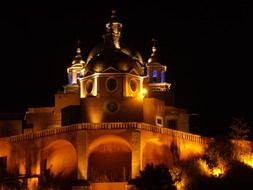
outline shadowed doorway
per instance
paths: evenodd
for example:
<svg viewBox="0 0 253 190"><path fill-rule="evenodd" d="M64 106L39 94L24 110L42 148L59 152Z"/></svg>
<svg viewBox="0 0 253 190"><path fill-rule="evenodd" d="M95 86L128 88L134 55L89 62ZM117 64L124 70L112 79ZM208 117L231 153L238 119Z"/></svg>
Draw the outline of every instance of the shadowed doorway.
<svg viewBox="0 0 253 190"><path fill-rule="evenodd" d="M111 141L104 141L100 143L98 143L96 147L94 147L93 151L91 151L89 155L88 166L88 180L91 182L113 182L126 181L130 179L131 175L131 151L130 147L125 144L114 139L111 139Z"/></svg>

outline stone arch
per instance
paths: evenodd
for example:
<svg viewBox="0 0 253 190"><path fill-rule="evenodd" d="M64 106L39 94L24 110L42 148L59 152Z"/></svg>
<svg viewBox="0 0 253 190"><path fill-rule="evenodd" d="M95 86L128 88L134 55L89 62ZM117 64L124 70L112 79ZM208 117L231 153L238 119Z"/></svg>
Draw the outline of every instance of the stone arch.
<svg viewBox="0 0 253 190"><path fill-rule="evenodd" d="M68 178L76 179L77 169L77 153L73 144L66 140L57 140L52 142L44 147L41 153L41 170L42 174L48 172L52 178L56 179L61 180Z"/></svg>
<svg viewBox="0 0 253 190"><path fill-rule="evenodd" d="M94 140L90 145L88 149L88 180L91 182L104 182L123 181L127 181L131 176L131 165L132 149L130 144L126 140L121 137L114 135L104 135Z"/></svg>
<svg viewBox="0 0 253 190"><path fill-rule="evenodd" d="M160 164L166 165L167 167L171 167L173 164L173 156L171 152L170 146L161 142L158 140L150 140L145 143L142 153L142 165L143 169L147 164L161 165Z"/></svg>

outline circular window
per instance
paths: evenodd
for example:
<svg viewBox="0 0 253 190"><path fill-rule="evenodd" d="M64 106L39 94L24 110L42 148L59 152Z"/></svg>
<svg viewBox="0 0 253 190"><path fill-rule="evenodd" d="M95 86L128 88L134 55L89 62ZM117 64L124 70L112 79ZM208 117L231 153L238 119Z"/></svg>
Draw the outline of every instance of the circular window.
<svg viewBox="0 0 253 190"><path fill-rule="evenodd" d="M133 92L135 92L137 89L138 85L136 80L135 79L131 79L130 82L130 87Z"/></svg>
<svg viewBox="0 0 253 190"><path fill-rule="evenodd" d="M92 80L88 80L88 82L87 80L85 85L86 91L87 93L91 93L93 88L93 84Z"/></svg>
<svg viewBox="0 0 253 190"><path fill-rule="evenodd" d="M106 87L108 91L112 92L116 90L117 88L117 80L116 80L113 78L108 78L106 82Z"/></svg>
<svg viewBox="0 0 253 190"><path fill-rule="evenodd" d="M115 102L110 102L106 104L106 108L109 112L114 113L118 111L118 107L119 108L117 103Z"/></svg>

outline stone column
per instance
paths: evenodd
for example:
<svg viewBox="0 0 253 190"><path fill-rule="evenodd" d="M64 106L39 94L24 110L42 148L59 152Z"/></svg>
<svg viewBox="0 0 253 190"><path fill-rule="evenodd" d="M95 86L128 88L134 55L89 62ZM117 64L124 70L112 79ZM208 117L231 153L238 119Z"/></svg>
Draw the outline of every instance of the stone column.
<svg viewBox="0 0 253 190"><path fill-rule="evenodd" d="M132 143L132 172L131 177L133 178L139 175L140 167L140 159L141 153L140 140L141 142L140 137L140 131L134 131L133 130L131 138L132 137L131 141L132 139L131 145Z"/></svg>
<svg viewBox="0 0 253 190"><path fill-rule="evenodd" d="M88 167L87 148L87 131L78 131L76 137L76 144L78 164L78 178L79 180L83 180L83 179L87 180Z"/></svg>

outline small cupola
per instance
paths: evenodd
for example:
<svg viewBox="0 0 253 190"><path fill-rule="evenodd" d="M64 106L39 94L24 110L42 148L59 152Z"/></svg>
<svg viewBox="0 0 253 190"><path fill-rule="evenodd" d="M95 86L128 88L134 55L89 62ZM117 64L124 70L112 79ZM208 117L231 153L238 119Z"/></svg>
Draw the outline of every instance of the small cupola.
<svg viewBox="0 0 253 190"><path fill-rule="evenodd" d="M80 45L80 41L78 41L77 44L76 54L74 60L72 62L71 66L67 68L68 78L68 84L71 85L77 84L77 79L81 77L81 73L84 67L85 62L82 57L81 52Z"/></svg>
<svg viewBox="0 0 253 190"><path fill-rule="evenodd" d="M112 13L110 21L106 24L107 33L104 36L104 38L106 45L112 48L120 49L120 41L122 26L123 26L122 23L119 22L116 15L116 11L114 10L112 10Z"/></svg>
<svg viewBox="0 0 253 190"><path fill-rule="evenodd" d="M151 83L164 83L165 81L166 66L162 65L159 60L157 53L157 49L156 45L157 41L154 39L152 39L153 44L152 48L152 52L150 58L148 59L147 68L147 72L148 82Z"/></svg>

